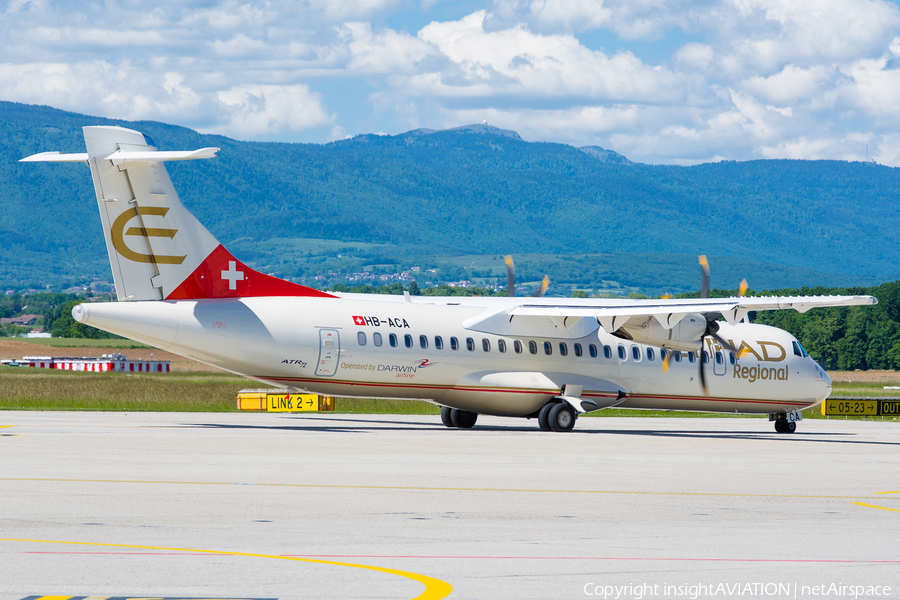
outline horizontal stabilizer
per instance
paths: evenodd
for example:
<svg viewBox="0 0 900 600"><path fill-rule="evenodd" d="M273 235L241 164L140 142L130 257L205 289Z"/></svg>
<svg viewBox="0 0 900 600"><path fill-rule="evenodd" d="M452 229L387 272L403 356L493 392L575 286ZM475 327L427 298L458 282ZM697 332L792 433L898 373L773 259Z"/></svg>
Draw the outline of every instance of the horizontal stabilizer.
<svg viewBox="0 0 900 600"><path fill-rule="evenodd" d="M86 153L63 154L57 151L52 151L50 152L45 152L33 155L19 160L19 162L87 162L89 158L88 154Z"/></svg>
<svg viewBox="0 0 900 600"><path fill-rule="evenodd" d="M110 160L116 166L126 162L139 163L153 163L157 162L198 159L216 158L219 148L215 147L210 147L191 151L132 151L120 150L106 157L106 160Z"/></svg>
<svg viewBox="0 0 900 600"><path fill-rule="evenodd" d="M190 151L141 151L119 150L103 158L109 160L116 166L126 163L137 163L148 164L169 161L215 158L220 148L211 147ZM63 154L59 152L43 152L22 159L18 162L85 162L89 160L89 153Z"/></svg>

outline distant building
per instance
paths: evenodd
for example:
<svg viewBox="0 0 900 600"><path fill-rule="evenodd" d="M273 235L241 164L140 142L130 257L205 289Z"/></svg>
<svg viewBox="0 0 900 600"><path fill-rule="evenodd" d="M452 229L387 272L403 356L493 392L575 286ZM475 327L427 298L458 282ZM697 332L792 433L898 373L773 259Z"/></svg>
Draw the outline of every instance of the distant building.
<svg viewBox="0 0 900 600"><path fill-rule="evenodd" d="M35 324L43 315L31 314L27 314L25 315L21 315L17 317L4 318L0 318L0 323L17 325L22 326L30 326Z"/></svg>

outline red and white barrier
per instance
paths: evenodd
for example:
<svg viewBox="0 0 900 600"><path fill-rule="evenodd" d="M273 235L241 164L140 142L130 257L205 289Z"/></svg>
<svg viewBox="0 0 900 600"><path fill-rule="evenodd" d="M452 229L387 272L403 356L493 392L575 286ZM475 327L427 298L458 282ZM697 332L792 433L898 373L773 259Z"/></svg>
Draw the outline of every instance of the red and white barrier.
<svg viewBox="0 0 900 600"><path fill-rule="evenodd" d="M19 361L5 361L3 362L21 366L83 372L127 372L150 373L169 373L171 366L169 361L140 360L126 360L123 354L105 355L100 358L63 358L41 357L25 357Z"/></svg>

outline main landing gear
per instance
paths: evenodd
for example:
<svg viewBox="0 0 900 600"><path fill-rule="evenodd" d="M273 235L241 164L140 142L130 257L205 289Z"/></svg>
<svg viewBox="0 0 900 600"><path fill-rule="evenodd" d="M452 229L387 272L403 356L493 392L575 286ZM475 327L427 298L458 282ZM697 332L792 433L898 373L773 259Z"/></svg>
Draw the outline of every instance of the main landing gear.
<svg viewBox="0 0 900 600"><path fill-rule="evenodd" d="M573 429L577 416L576 412L568 403L562 402L552 402L543 406L538 414L538 423L541 430L546 431L567 432Z"/></svg>
<svg viewBox="0 0 900 600"><path fill-rule="evenodd" d="M442 407L441 412L441 420L446 427L457 428L472 428L475 424L477 420L478 414L472 412L446 407Z"/></svg>
<svg viewBox="0 0 900 600"><path fill-rule="evenodd" d="M783 414L778 414L775 420L774 425L776 432L781 433L794 433L796 430L796 422L788 421L787 415Z"/></svg>

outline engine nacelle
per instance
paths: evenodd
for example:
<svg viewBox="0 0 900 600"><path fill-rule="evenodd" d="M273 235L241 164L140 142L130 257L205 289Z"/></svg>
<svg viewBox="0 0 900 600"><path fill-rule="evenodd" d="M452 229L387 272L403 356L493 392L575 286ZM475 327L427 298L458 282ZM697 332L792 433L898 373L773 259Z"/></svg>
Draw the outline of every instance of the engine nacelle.
<svg viewBox="0 0 900 600"><path fill-rule="evenodd" d="M633 317L619 329L615 334L624 334L630 339L636 342L675 350L690 351L701 351L701 336L707 331L707 321L704 315L696 313L687 315L676 325L670 329L664 328L655 317L648 317L641 320Z"/></svg>

